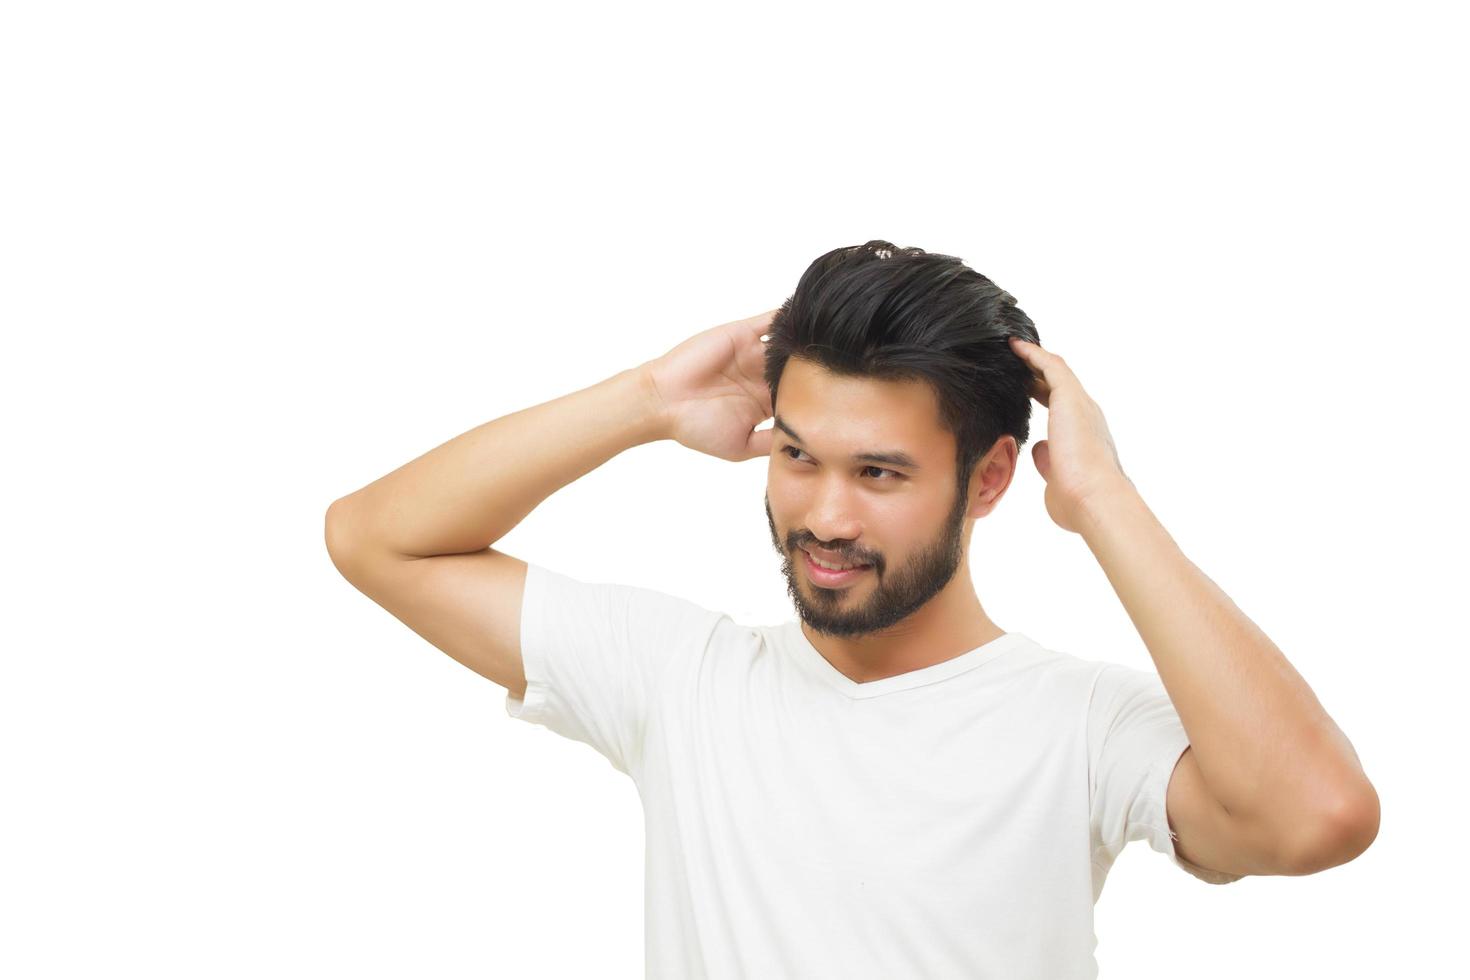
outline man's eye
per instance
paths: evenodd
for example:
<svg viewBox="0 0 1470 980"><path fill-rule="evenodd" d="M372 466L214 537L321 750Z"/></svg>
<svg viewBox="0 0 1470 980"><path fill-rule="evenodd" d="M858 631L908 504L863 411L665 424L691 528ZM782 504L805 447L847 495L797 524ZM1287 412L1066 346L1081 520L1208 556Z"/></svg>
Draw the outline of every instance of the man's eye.
<svg viewBox="0 0 1470 980"><path fill-rule="evenodd" d="M887 474L887 476L875 478L879 482L890 482L903 478L903 473L874 466L866 466L862 472L875 471L881 474ZM794 461L801 461L795 457L805 455L798 447L788 445L783 447L781 451ZM789 455L793 453L797 456Z"/></svg>

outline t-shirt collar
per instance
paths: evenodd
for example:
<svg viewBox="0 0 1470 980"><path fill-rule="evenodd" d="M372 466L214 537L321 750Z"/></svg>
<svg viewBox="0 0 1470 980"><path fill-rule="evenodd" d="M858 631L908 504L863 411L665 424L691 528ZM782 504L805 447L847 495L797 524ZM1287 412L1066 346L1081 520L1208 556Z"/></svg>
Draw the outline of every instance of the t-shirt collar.
<svg viewBox="0 0 1470 980"><path fill-rule="evenodd" d="M838 671L808 640L797 619L786 624L788 638L797 658L808 671L841 693L853 699L865 699L943 681L975 668L1028 641L1026 635L1016 632L1009 632L957 656L930 666L867 682L857 682Z"/></svg>

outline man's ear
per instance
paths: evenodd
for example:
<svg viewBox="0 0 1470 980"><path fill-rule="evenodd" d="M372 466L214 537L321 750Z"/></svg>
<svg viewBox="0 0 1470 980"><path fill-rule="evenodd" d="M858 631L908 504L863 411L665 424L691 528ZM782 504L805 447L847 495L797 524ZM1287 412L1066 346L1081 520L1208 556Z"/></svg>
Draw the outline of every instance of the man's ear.
<svg viewBox="0 0 1470 980"><path fill-rule="evenodd" d="M988 515L997 505L1006 492L1015 474L1020 453L1018 443L1014 436L1007 434L1000 437L988 452L976 464L971 473L967 517L980 518Z"/></svg>

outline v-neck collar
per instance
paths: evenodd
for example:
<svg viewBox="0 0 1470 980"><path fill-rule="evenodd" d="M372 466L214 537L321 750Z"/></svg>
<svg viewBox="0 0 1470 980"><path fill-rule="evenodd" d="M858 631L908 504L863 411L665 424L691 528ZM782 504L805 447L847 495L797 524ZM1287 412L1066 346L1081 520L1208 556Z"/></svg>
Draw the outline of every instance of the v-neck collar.
<svg viewBox="0 0 1470 980"><path fill-rule="evenodd" d="M930 666L867 682L856 682L839 671L809 642L798 619L787 623L786 628L799 661L811 672L839 692L852 699L865 699L906 690L948 679L984 664L1000 654L1029 642L1025 634L1009 632L957 656Z"/></svg>

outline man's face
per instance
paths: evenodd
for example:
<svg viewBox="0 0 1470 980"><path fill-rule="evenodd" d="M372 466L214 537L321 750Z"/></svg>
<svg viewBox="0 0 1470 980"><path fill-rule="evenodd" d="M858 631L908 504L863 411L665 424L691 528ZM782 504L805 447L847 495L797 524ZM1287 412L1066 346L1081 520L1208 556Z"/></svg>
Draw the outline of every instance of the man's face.
<svg viewBox="0 0 1470 980"><path fill-rule="evenodd" d="M956 492L953 436L940 427L936 395L925 383L837 377L805 360L791 358L780 382L765 504L773 545L782 557L787 587L799 616L816 632L831 636L856 637L893 627L930 601L952 580L965 557L967 497ZM841 564L861 563L869 565L840 583L821 583L804 550L808 546L836 556ZM905 454L912 465L853 458L867 452Z"/></svg>

